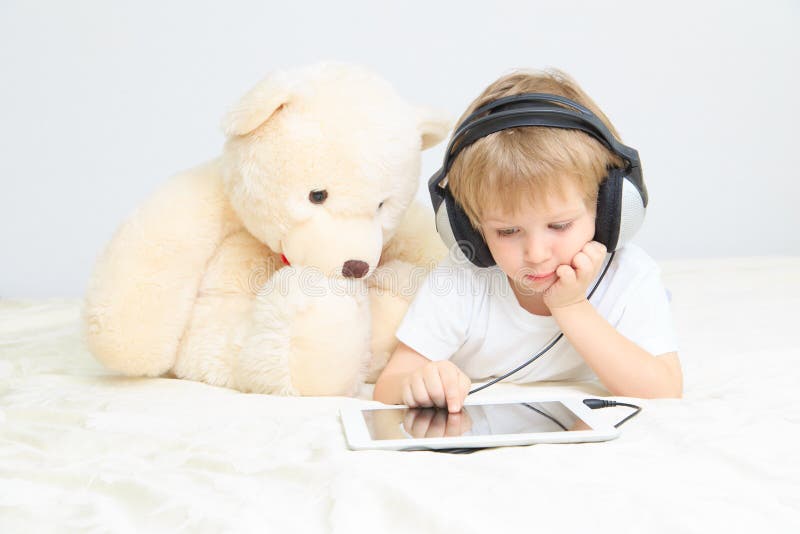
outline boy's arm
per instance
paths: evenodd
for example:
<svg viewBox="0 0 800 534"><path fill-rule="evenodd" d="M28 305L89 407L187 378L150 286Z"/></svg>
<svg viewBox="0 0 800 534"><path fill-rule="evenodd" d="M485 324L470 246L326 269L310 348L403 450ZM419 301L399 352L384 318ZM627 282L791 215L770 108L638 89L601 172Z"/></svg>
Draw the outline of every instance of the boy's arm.
<svg viewBox="0 0 800 534"><path fill-rule="evenodd" d="M681 368L676 351L655 357L621 334L603 318L586 299L567 306L555 308L550 310L564 334L605 386L613 395L643 398L673 397L678 398L682 397L683 384Z"/></svg>
<svg viewBox="0 0 800 534"><path fill-rule="evenodd" d="M566 337L606 387L613 395L645 398L682 397L682 375L677 353L671 352L655 357L619 332L604 318L596 310L586 298L586 291L591 281L599 272L606 254L606 246L593 241L588 243L575 255L570 265L561 265L556 269L557 281L544 292L544 301Z"/></svg>

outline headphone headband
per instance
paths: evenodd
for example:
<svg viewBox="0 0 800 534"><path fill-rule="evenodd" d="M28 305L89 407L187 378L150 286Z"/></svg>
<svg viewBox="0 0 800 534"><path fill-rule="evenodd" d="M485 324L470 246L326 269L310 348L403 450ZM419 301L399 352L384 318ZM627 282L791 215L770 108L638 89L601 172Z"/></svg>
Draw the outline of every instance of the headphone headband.
<svg viewBox="0 0 800 534"><path fill-rule="evenodd" d="M481 138L501 130L529 126L538 126L579 130L587 133L625 161L629 168L638 163L638 155L635 150L619 143L606 127L598 119L590 120L586 117L578 115L564 108L559 106L552 108L544 107L532 110L525 108L500 111L478 119L464 127L461 131L449 158L449 165L463 149Z"/></svg>
<svg viewBox="0 0 800 534"><path fill-rule="evenodd" d="M592 117L592 112L580 104L559 95L555 95L543 93L524 93L501 98L487 103L478 108L463 121L460 126L465 126L484 113L491 112L498 108L508 106L519 103L556 103L573 108L575 110L587 116ZM456 137L459 133L458 128L452 137Z"/></svg>
<svg viewBox="0 0 800 534"><path fill-rule="evenodd" d="M446 150L443 165L429 180L428 187L435 211L444 199L441 183L446 176L456 158L463 149L480 139L493 133L507 129L532 126L580 130L591 136L624 161L629 178L641 191L646 206L647 194L642 177L640 161L636 150L619 142L602 121L584 106L562 96L543 93L525 93L497 99L482 106L469 115L456 129ZM488 115L480 116L488 111Z"/></svg>

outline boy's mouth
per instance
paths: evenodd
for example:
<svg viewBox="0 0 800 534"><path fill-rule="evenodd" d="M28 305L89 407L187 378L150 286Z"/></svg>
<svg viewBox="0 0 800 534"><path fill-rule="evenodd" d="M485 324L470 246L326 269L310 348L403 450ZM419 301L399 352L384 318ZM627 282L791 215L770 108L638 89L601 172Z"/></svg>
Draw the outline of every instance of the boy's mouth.
<svg viewBox="0 0 800 534"><path fill-rule="evenodd" d="M552 272L539 275L525 275L526 280L537 282L549 279L553 276L555 275L555 271Z"/></svg>

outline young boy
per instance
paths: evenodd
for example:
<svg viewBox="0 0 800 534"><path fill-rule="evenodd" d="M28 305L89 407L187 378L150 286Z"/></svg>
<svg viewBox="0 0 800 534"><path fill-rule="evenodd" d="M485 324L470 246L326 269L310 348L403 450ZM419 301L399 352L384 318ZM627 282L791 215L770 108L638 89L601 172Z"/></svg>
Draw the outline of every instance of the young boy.
<svg viewBox="0 0 800 534"><path fill-rule="evenodd" d="M475 228L481 233L497 265L487 269L448 257L434 269L418 292L396 334L400 342L375 385L374 398L388 404L446 407L452 414L460 411L473 381L499 376L528 360L561 331L566 338L508 380L519 381L599 379L613 395L645 398L682 396L682 373L667 299L657 264L637 246L628 244L618 251L589 303L586 292L593 286L607 257L604 245L593 241L598 188L609 167L622 165L619 158L588 134L578 130L544 127L519 127L492 133L467 146L456 158L447 176L448 186ZM513 73L492 83L464 114L458 124L482 105L500 98L523 93L547 93L563 96L588 108L619 138L607 118L569 76L558 71Z"/></svg>

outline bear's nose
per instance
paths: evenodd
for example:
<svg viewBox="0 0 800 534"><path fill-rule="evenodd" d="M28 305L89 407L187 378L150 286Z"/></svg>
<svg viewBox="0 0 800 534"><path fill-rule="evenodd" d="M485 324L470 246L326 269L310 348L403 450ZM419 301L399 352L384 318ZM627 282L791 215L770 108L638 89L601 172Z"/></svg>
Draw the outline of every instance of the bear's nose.
<svg viewBox="0 0 800 534"><path fill-rule="evenodd" d="M343 277L354 278L360 278L364 276L369 269L368 263L358 260L349 260L344 263L342 270Z"/></svg>

